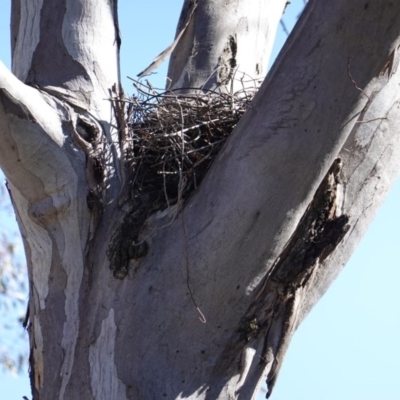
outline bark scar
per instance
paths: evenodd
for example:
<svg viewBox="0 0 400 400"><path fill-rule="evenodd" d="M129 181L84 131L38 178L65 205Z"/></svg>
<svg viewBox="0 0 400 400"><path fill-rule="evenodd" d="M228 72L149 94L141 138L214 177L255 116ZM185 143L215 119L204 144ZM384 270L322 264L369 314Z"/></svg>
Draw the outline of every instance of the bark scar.
<svg viewBox="0 0 400 400"><path fill-rule="evenodd" d="M87 178L90 189L95 193L99 193L102 191L104 184L104 168L101 155L102 149L99 145L100 135L100 129L94 122L80 115L77 118L75 123L71 120L70 122L72 126L72 132L73 138L78 146L83 150L87 158Z"/></svg>
<svg viewBox="0 0 400 400"><path fill-rule="evenodd" d="M256 319L259 328L252 335L264 335L264 348L259 362L268 370L267 378L268 390L267 399L271 394L274 386L286 351L297 325L297 319L302 305L313 282L316 272L324 260L335 250L350 228L348 224L349 219L347 215L341 213L339 189L342 164L340 159L336 159L320 185L313 199L281 254L276 260L264 284L247 313L247 320Z"/></svg>
<svg viewBox="0 0 400 400"><path fill-rule="evenodd" d="M217 82L221 85L227 85L232 79L234 75L235 69L237 65L237 40L236 35L230 35L227 42L220 57L219 62L217 73Z"/></svg>

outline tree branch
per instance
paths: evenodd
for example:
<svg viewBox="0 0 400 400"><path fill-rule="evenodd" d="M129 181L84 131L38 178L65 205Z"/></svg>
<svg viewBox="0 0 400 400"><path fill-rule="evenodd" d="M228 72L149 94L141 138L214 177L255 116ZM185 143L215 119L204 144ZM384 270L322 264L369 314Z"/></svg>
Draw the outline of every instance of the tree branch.
<svg viewBox="0 0 400 400"><path fill-rule="evenodd" d="M12 56L13 72L21 81L39 86L43 89L51 89L53 95L57 94L64 99L67 91L68 98L77 100L101 120L111 122L110 104L106 101L109 95L109 90L115 83L119 88L119 53L120 39L118 26L116 0L101 2L94 0L87 1L63 0L36 0L24 5L18 0L13 0L12 9L12 34L13 52Z"/></svg>
<svg viewBox="0 0 400 400"><path fill-rule="evenodd" d="M168 73L170 81L166 88L176 89L183 88L202 88L211 89L219 86L223 90L230 90L232 85L235 91L243 86L252 86L264 77L272 49L277 28L287 0L248 0L244 2L226 2L218 0L204 0L199 2L192 16L193 7L197 4L195 0L185 0L176 33L177 39L181 32L185 29L171 56ZM239 82L242 77L244 82Z"/></svg>

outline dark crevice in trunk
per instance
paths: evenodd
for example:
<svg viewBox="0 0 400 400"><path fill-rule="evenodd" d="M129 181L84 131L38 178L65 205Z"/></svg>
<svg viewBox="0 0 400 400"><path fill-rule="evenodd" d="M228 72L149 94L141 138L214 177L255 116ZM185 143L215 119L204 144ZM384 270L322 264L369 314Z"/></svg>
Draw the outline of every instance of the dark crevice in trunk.
<svg viewBox="0 0 400 400"><path fill-rule="evenodd" d="M262 354L257 359L257 374L259 379L266 367L270 367L267 380L269 390L268 398L271 394L284 356L296 327L297 312L307 292L308 285L312 283L314 273L323 261L335 250L350 228L348 224L349 219L347 215L340 215L337 193L340 182L341 160L336 159L320 185L313 199L281 254L276 260L249 309L240 323L240 327L229 344L222 353L215 369L217 377L220 371L226 371L228 364L235 365L238 356L245 346L258 343L262 339L264 343ZM252 384L258 380L250 377ZM246 382L242 389L247 391Z"/></svg>

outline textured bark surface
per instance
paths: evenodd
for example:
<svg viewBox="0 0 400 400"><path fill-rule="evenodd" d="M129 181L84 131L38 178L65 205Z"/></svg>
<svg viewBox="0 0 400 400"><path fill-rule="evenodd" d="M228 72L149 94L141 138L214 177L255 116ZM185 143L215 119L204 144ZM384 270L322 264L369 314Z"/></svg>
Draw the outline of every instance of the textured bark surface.
<svg viewBox="0 0 400 400"><path fill-rule="evenodd" d="M263 79L273 45L278 24L287 0L248 0L244 1L206 0L202 1L194 0L185 0L177 29L177 36L186 28L171 57L168 74L170 81L166 86L172 89L185 88L199 88L212 89L219 88L224 91L237 90L247 86L256 86L258 81Z"/></svg>
<svg viewBox="0 0 400 400"><path fill-rule="evenodd" d="M129 244L133 215L139 208L137 200L130 198L124 163L124 127L120 111L104 99L119 92L118 63L119 39L115 3L89 0L14 0L12 24L13 74L0 63L0 164L8 180L27 254L30 281L29 324L31 347L31 379L34 399L250 399L265 378L271 393L292 334L347 261L400 170L399 84L400 4L386 0L369 3L359 0L311 1L253 102L202 183L171 225L168 210L151 216L139 232L148 250L138 253L136 243ZM209 72L234 33L239 44L246 40L247 30L236 30L238 12L250 18L237 2L206 1L197 5L193 26L183 35L170 68L175 88L189 85L208 85ZM284 2L249 1L271 17L260 34L269 43L269 27L277 26ZM202 49L215 42L215 51L206 52L204 70L199 63L201 59L187 51L194 39ZM259 47L242 54L239 45L236 55L238 66L259 58ZM204 314L207 323L200 323L196 304ZM196 21L210 21L206 33ZM223 9L226 19L214 19ZM185 2L183 16L190 4Z"/></svg>

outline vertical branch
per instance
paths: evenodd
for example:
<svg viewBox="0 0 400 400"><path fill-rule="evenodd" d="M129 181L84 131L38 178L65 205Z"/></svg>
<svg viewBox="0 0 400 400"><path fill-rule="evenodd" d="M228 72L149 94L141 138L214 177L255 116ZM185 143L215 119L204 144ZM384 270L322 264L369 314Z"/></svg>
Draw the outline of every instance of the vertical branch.
<svg viewBox="0 0 400 400"><path fill-rule="evenodd" d="M185 31L173 52L170 61L168 75L171 80L171 89L192 87L197 88L203 87L207 89L221 87L228 92L235 70L238 76L242 75L246 77L246 81L262 76L268 63L278 25L287 0L249 0L245 2L229 2L218 0L200 0L192 18L193 0L185 0L177 30L177 37L185 26ZM185 25L189 15L191 16L189 26ZM240 85L240 81L234 84Z"/></svg>
<svg viewBox="0 0 400 400"><path fill-rule="evenodd" d="M92 0L15 0L12 4L12 17L11 24L13 73L22 81L51 91L53 95L57 95L70 102L79 103L79 106L87 109L104 121L111 123L110 106L106 99L113 84L119 84L119 54L120 38L117 17L117 0L107 2Z"/></svg>

